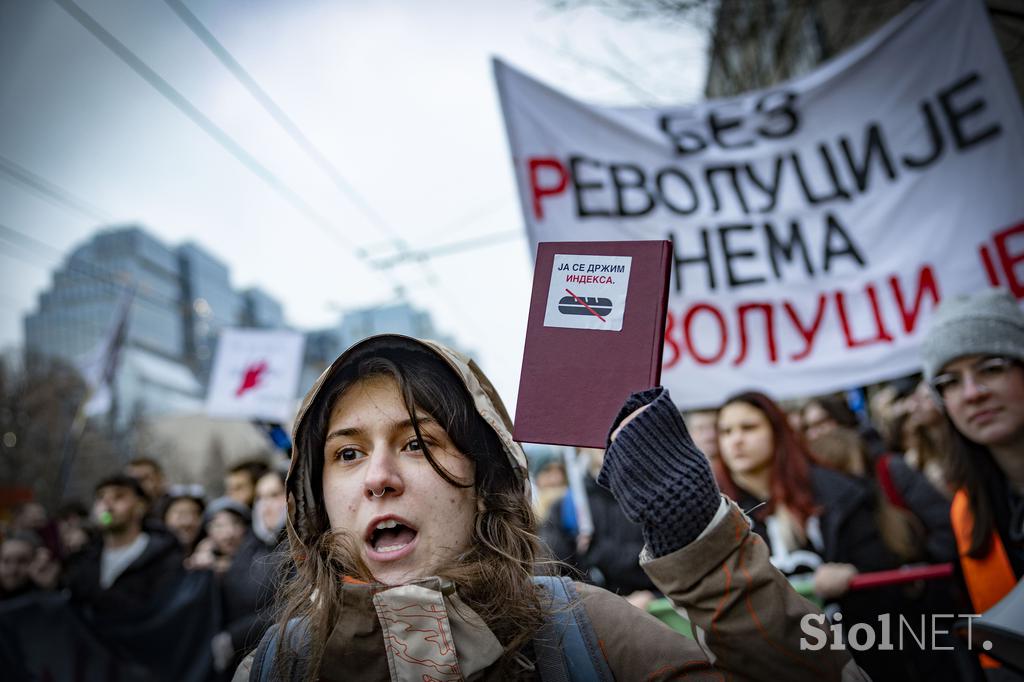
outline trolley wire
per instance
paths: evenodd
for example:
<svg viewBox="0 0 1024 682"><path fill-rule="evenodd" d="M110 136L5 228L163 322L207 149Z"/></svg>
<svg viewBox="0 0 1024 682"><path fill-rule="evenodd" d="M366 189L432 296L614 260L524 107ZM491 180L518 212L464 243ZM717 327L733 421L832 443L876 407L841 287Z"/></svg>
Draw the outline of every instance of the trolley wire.
<svg viewBox="0 0 1024 682"><path fill-rule="evenodd" d="M280 178L254 157L250 153L144 62L134 53L80 7L71 0L53 0L83 27L222 147L282 197L309 220L358 256L358 250L350 240L338 231L332 223L314 210L305 200Z"/></svg>
<svg viewBox="0 0 1024 682"><path fill-rule="evenodd" d="M30 171L4 156L0 155L0 171L20 184L58 205L101 222L114 222L109 213L78 197L61 187Z"/></svg>
<svg viewBox="0 0 1024 682"><path fill-rule="evenodd" d="M338 169L309 139L298 126L223 45L185 5L181 0L164 0L196 37L200 39L229 72L238 80L313 162L331 179L334 184L377 228L393 237L398 245L404 244L404 239L370 204L341 173Z"/></svg>

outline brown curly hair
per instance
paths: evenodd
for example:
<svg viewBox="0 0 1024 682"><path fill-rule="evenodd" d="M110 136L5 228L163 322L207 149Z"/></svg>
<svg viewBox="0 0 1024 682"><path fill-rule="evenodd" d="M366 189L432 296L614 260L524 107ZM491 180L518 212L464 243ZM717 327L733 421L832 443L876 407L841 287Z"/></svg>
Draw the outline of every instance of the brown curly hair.
<svg viewBox="0 0 1024 682"><path fill-rule="evenodd" d="M544 620L544 610L532 576L541 569L537 521L525 490L526 472L512 466L496 433L477 412L466 388L442 359L429 352L395 351L357 356L328 376L296 431L294 457L307 458L306 475L313 484L312 533L300 532L289 513L288 538L294 570L278 592L278 632L284 632L288 622L298 618L309 633L302 652L280 645L274 664L279 672L292 669L297 658L309 679L316 679L327 640L337 620L344 617L342 603L343 577L376 582L361 556L357 537L332 528L324 510L322 485L323 451L330 410L349 388L372 377L388 377L396 382L418 438L417 409L430 415L444 427L455 446L475 463L474 481L459 481L436 462L426 445L423 453L437 474L451 486L475 488L479 503L469 549L437 576L453 583L461 600L484 620L506 650L498 665L514 676L515 655L531 640Z"/></svg>

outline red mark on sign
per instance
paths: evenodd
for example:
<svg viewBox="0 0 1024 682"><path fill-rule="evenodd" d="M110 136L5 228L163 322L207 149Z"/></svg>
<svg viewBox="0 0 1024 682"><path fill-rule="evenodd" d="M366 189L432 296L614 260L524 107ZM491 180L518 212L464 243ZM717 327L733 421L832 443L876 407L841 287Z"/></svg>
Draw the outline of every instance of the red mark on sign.
<svg viewBox="0 0 1024 682"><path fill-rule="evenodd" d="M236 392L236 397L240 396L247 391L256 388L259 384L263 374L267 368L267 361L262 361L249 365L244 372L242 382L239 386Z"/></svg>
<svg viewBox="0 0 1024 682"><path fill-rule="evenodd" d="M566 288L565 291L571 295L576 301L592 314L602 321L602 322L606 322L605 318L603 317L594 310L583 300L575 294Z"/></svg>

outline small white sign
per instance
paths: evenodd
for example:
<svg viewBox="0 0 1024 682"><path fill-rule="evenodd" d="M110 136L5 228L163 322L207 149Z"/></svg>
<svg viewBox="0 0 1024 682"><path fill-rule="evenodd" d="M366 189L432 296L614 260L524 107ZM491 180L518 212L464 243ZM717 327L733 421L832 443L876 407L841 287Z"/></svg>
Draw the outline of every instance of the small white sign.
<svg viewBox="0 0 1024 682"><path fill-rule="evenodd" d="M614 256L555 254L544 322L544 326L568 328L618 331L622 330L631 263L631 256Z"/></svg>
<svg viewBox="0 0 1024 682"><path fill-rule="evenodd" d="M296 391L301 372L304 338L301 333L287 330L273 330L229 328L222 330L212 370L206 408L211 416L281 422L286 422L294 416Z"/></svg>

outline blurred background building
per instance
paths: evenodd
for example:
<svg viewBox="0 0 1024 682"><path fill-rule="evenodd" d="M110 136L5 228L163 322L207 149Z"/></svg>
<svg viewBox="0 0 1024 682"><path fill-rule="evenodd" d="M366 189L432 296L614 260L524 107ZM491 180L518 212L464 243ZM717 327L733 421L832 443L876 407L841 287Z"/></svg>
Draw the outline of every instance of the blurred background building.
<svg viewBox="0 0 1024 682"><path fill-rule="evenodd" d="M381 333L393 333L422 338L437 340L453 348L458 348L456 341L451 336L440 333L428 312L417 309L407 302L399 302L394 304L367 307L344 312L336 327L308 332L306 338L303 374L300 383L303 392L310 387L322 371L345 349L359 340Z"/></svg>
<svg viewBox="0 0 1024 682"><path fill-rule="evenodd" d="M0 407L1 448L8 457L0 463L0 479L18 483L23 497L56 500L52 478L68 452L78 451L68 494L88 497L91 477L140 454L159 458L172 480L204 482L216 494L224 466L252 457L271 459L280 456L262 430L244 421L213 419L204 414L206 392L220 331L228 327L289 328L282 303L261 288L235 288L227 264L194 241L170 247L138 224L103 228L71 251L53 271L50 285L39 297L35 309L24 318L25 353L6 355L0 365L4 402ZM368 335L389 332L453 341L437 332L430 314L401 301L345 312L334 327L306 332L303 372L297 389L296 404L320 373L349 345ZM75 440L72 423L88 393L79 369L112 335L122 316L125 320L112 381L110 409L99 413Z"/></svg>
<svg viewBox="0 0 1024 682"><path fill-rule="evenodd" d="M114 387L114 397L110 424L116 431L143 417L201 412L220 331L226 327L288 328L282 304L260 288L235 289L228 265L193 241L171 248L137 225L105 228L73 251L53 274L51 287L39 297L37 309L24 319L26 348L30 354L55 358L76 366L110 334L127 291L134 289ZM298 390L301 395L338 354L354 342L371 335L390 332L454 343L452 339L437 332L430 314L402 301L392 304L362 308L344 313L335 327L307 332L303 376Z"/></svg>
<svg viewBox="0 0 1024 682"><path fill-rule="evenodd" d="M191 307L183 296L190 285L181 265L200 253L197 248L173 250L138 226L124 226L101 232L73 251L53 275L51 287L39 296L38 310L25 317L26 350L30 354L52 357L76 366L110 335L128 290L134 289L121 350L119 371L115 374L111 424L123 428L134 416L200 409L203 388L194 371L196 348L189 333L194 319L186 313Z"/></svg>
<svg viewBox="0 0 1024 682"><path fill-rule="evenodd" d="M114 384L111 424L117 429L142 416L201 411L219 331L228 326L284 327L283 307L269 295L255 288L242 292L234 290L227 265L192 241L176 247L167 246L140 226L130 224L101 231L71 253L54 274L51 287L40 296L37 310L24 319L27 352L61 359L73 365L100 345L111 332L127 290L134 290Z"/></svg>

